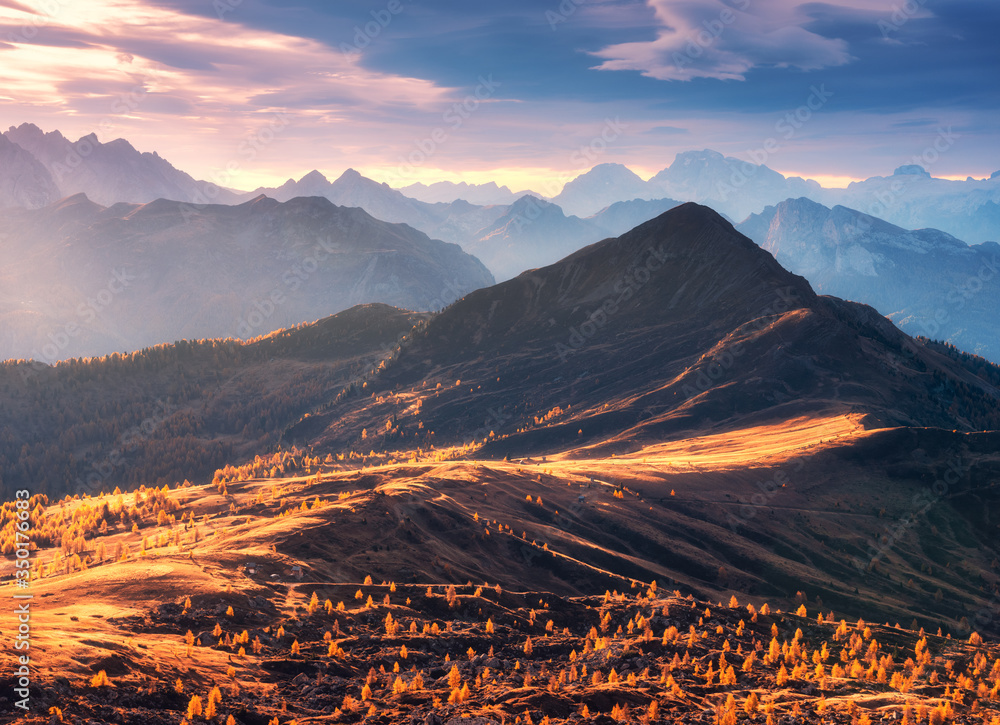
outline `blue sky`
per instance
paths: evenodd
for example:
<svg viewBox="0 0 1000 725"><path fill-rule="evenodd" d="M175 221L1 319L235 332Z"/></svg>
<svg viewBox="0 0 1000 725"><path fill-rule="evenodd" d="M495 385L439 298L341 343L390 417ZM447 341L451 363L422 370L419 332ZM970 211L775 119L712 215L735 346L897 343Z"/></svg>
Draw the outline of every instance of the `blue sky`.
<svg viewBox="0 0 1000 725"><path fill-rule="evenodd" d="M142 150L156 150L182 169L244 189L318 169L334 177L349 166L394 184L445 179L498 182L548 191L596 162L623 162L645 177L668 165L679 151L708 147L745 159L772 137L781 141L766 163L774 169L827 181L887 174L923 151L946 127L959 139L929 170L937 177L985 176L1000 168L998 92L1000 5L993 0L839 0L827 3L767 0L506 2L502 5L462 2L205 0L73 2L66 0L0 0L0 120L13 124L29 121L75 138L94 130L103 141L122 135ZM790 138L778 133L782 119L798 110L800 122ZM607 144L592 144L611 124L619 130Z"/></svg>

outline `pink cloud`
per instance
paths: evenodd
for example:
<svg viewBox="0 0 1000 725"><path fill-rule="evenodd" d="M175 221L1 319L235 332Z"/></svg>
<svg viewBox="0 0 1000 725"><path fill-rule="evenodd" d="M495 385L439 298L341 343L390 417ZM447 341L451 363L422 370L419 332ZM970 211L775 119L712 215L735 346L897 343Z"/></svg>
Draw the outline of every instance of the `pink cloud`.
<svg viewBox="0 0 1000 725"><path fill-rule="evenodd" d="M647 0L654 12L659 26L655 40L615 44L594 52L596 56L605 59L596 69L613 71L632 70L660 80L691 80L695 78L714 78L726 80L745 80L746 73L756 67L794 67L805 71L845 64L851 60L846 41L819 36L803 27L810 19L801 9L801 3L785 0L701 0L697 1ZM840 4L849 7L858 7L846 2Z"/></svg>

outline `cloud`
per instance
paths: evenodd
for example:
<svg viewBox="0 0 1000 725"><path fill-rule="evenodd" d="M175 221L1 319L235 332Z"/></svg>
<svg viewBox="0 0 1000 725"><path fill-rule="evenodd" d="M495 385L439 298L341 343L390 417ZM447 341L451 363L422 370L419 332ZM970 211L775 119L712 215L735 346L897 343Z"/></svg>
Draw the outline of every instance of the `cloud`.
<svg viewBox="0 0 1000 725"><path fill-rule="evenodd" d="M940 125L939 119L932 117L921 117L923 118L909 119L891 124L891 128L924 128Z"/></svg>
<svg viewBox="0 0 1000 725"><path fill-rule="evenodd" d="M614 161L655 172L681 151L708 147L737 157L774 134L774 123L803 102L812 84L826 83L837 99L782 149L774 162L807 175L888 173L927 145L935 120L962 130L963 141L950 151L940 173L988 175L997 153L994 32L1000 11L996 0L952 0L904 17L887 41L877 23L893 19L892 2L772 0L594 0L580 4L550 0L513 0L504 7L446 0L409 3L359 54L340 51L386 2L222 0L237 9L219 18L211 0L0 0L0 127L30 121L73 138L96 132L103 142L124 136L142 151L157 151L188 173L239 188L273 185L317 167L333 178L350 166L382 179L397 177L401 158L426 145L435 129L446 129L448 138L408 180L495 180L538 190L581 170L575 161L610 119L620 118L629 128L593 162ZM493 75L502 86L457 128L443 116L474 89L479 75ZM250 160L241 154L242 145L266 132L277 112L289 122ZM579 9L552 29L545 12L571 6ZM604 70L632 70L630 74L594 72L595 52ZM716 79L747 80L719 90ZM665 87L658 79L695 81ZM229 177L222 173L235 161L240 169ZM819 79L799 71L824 69Z"/></svg>
<svg viewBox="0 0 1000 725"><path fill-rule="evenodd" d="M652 134L667 135L686 134L690 133L689 129L681 127L666 125L661 125L649 129L647 133Z"/></svg>
<svg viewBox="0 0 1000 725"><path fill-rule="evenodd" d="M642 75L659 80L686 81L698 78L712 78L724 80L745 80L748 72L755 68L795 68L807 71L846 64L852 60L847 42L842 39L824 37L806 28L814 20L810 12L829 6L803 5L791 0L646 0L654 12L658 26L655 39L614 44L592 53L605 60L595 69L610 71L639 71ZM860 11L861 7L848 2L839 2L837 7Z"/></svg>
<svg viewBox="0 0 1000 725"><path fill-rule="evenodd" d="M51 5L55 11L44 13L45 2L24 0L39 7L34 14L11 3L0 5L0 37L8 42L0 49L0 87L20 101L40 106L56 106L72 111L77 103L105 96L109 115L116 97L102 94L102 88L121 82L141 86L145 92L186 100L186 106L203 116L226 115L239 110L256 112L270 91L280 91L285 98L306 97L311 104L355 106L370 110L382 107L423 107L447 100L455 92L428 81L364 69L357 58L317 41L182 13L137 0L91 0Z"/></svg>

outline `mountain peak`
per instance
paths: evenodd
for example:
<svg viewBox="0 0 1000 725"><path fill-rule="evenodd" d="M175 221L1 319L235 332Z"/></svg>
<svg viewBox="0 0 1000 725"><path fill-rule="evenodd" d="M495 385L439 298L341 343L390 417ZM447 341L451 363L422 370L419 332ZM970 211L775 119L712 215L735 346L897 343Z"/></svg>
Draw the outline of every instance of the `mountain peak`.
<svg viewBox="0 0 1000 725"><path fill-rule="evenodd" d="M95 133L85 135L73 142L56 130L46 133L33 124L24 123L7 131L4 135L34 157L52 177L52 184L57 187L57 198L85 191L89 198L107 207L119 202L143 203L162 198L198 203L204 201L204 184L172 166L169 162L153 152L140 152L125 139L119 138L102 145ZM213 200L219 203L232 203L239 197L223 188ZM75 154L74 163L67 162Z"/></svg>
<svg viewBox="0 0 1000 725"><path fill-rule="evenodd" d="M104 210L102 206L89 199L86 194L81 192L56 201L47 208L50 212L52 217L64 222L90 216Z"/></svg>
<svg viewBox="0 0 1000 725"><path fill-rule="evenodd" d="M615 162L603 162L592 167L591 172L599 170L626 170L631 171L628 167L623 164Z"/></svg>
<svg viewBox="0 0 1000 725"><path fill-rule="evenodd" d="M709 149L693 150L682 152L677 154L672 165L677 164L686 166L695 161L723 161L726 157L719 152Z"/></svg>
<svg viewBox="0 0 1000 725"><path fill-rule="evenodd" d="M341 175L337 180L339 181L346 180L359 180L364 178L360 173L352 168L347 168Z"/></svg>
<svg viewBox="0 0 1000 725"><path fill-rule="evenodd" d="M59 209L65 209L73 206L86 205L90 205L94 204L83 191L61 199L54 204L52 208Z"/></svg>
<svg viewBox="0 0 1000 725"><path fill-rule="evenodd" d="M569 183L572 184L582 179L593 178L603 178L608 177L618 179L638 180L641 181L641 178L625 165L613 162L605 162L595 166Z"/></svg>
<svg viewBox="0 0 1000 725"><path fill-rule="evenodd" d="M327 177L319 171L314 169L300 178L298 183L317 183L315 182L329 183Z"/></svg>
<svg viewBox="0 0 1000 725"><path fill-rule="evenodd" d="M645 181L625 165L614 163L602 163L583 174L566 183L561 192L552 201L557 204L568 214L579 216L587 216L595 213L615 202L623 199L642 198L650 198L650 191Z"/></svg>
<svg viewBox="0 0 1000 725"><path fill-rule="evenodd" d="M893 175L896 176L905 175L931 177L930 173L923 168L922 166L914 164L909 164L907 165L902 165L894 170Z"/></svg>
<svg viewBox="0 0 1000 725"><path fill-rule="evenodd" d="M28 144L35 144L47 142L69 142L58 129L50 132L44 132L41 128L34 124L30 123L23 123L16 127L10 126L6 134L8 137L13 136L13 140L23 145Z"/></svg>
<svg viewBox="0 0 1000 725"><path fill-rule="evenodd" d="M31 136L40 138L44 136L45 134L43 130L34 124L25 122L18 126L11 125L8 129L7 134L12 134L16 133L25 136ZM61 135L58 131L52 132Z"/></svg>
<svg viewBox="0 0 1000 725"><path fill-rule="evenodd" d="M556 206L556 205L546 200L540 198L531 194L527 194L515 200L510 206L511 213L530 206L539 206L543 207Z"/></svg>
<svg viewBox="0 0 1000 725"><path fill-rule="evenodd" d="M117 138L102 145L106 148L117 150L123 152L136 152L135 148L127 139L121 138ZM95 134L92 133L87 136L80 139L81 141L85 138L89 140L96 145L101 145ZM155 151L148 154L156 159L161 159L157 152Z"/></svg>

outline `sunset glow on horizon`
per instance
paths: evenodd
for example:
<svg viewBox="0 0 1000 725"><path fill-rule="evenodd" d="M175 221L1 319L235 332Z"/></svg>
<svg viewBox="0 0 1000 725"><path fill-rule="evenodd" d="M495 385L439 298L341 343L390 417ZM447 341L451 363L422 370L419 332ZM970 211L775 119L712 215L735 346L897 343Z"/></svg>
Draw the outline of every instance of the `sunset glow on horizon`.
<svg viewBox="0 0 1000 725"><path fill-rule="evenodd" d="M7 126L28 122L75 139L94 132L102 142L124 137L143 151L159 150L179 169L244 191L300 177L315 167L334 178L350 167L395 186L458 179L556 193L565 181L601 162L623 163L646 177L667 166L680 151L707 148L748 160L770 139L780 147L767 164L833 185L891 172L931 143L938 128L954 128L962 139L928 171L943 178L986 177L997 169L997 140L991 130L997 102L985 73L996 52L983 30L989 23L948 7L926 7L892 26L884 25L891 9L840 0L821 7L785 0L761 6L716 0L685 7L663 0L595 2L574 6L571 13L517 1L501 12L392 2L374 9L363 3L340 3L336 8L304 0L282 9L259 1L201 3L185 0L64 3L54 0L0 3L0 104ZM242 142L268 135L251 156L240 152ZM812 89L818 88L830 99L810 110ZM599 141L608 123L622 128L609 143ZM929 63L949 73L948 83L936 80L941 72L917 72ZM939 49L932 60L921 48L930 41ZM266 133L276 116L282 118L281 132ZM771 37L783 38L780 61ZM982 13L996 13L995 6L980 2ZM650 27L660 27L656 41L648 41Z"/></svg>

